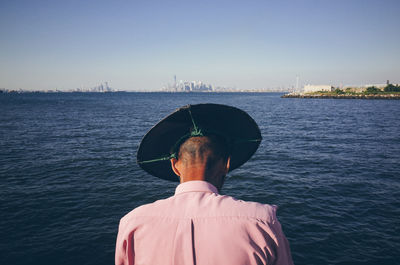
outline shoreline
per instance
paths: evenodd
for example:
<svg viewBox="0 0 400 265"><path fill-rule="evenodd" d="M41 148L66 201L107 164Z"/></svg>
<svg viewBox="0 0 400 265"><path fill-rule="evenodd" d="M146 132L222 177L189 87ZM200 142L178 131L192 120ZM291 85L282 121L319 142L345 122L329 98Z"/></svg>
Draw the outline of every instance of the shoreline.
<svg viewBox="0 0 400 265"><path fill-rule="evenodd" d="M357 94L359 95L339 94L335 95L329 94L286 94L281 96L281 98L306 98L327 99L379 99L396 100L400 100L400 94Z"/></svg>

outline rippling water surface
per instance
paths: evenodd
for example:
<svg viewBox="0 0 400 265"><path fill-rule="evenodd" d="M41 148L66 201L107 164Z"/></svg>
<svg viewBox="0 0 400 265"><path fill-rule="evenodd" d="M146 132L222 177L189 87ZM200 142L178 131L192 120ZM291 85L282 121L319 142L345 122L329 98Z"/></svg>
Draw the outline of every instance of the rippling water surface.
<svg viewBox="0 0 400 265"><path fill-rule="evenodd" d="M259 124L264 139L258 151L248 163L231 173L222 192L243 199L279 205L278 216L291 245L293 259L296 264L398 264L400 257L400 115L400 101L371 100L297 99L281 99L279 94L232 94L104 93L66 93L62 94L0 94L0 264L113 264L115 241L119 219L134 207L173 195L175 184L150 177L136 165L135 154L142 136L160 119L182 105L209 102L233 105L247 111Z"/></svg>

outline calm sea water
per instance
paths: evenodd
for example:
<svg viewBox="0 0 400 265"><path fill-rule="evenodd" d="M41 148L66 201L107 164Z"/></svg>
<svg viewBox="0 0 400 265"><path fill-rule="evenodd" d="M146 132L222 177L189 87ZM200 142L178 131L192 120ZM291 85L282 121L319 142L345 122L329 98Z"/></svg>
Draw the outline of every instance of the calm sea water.
<svg viewBox="0 0 400 265"><path fill-rule="evenodd" d="M400 264L400 101L362 100L281 99L279 94L190 94L146 93L106 93L102 94L68 93L62 94L0 94L0 264L113 264L115 241L119 219L134 207L173 195L175 184L156 179L139 169L135 161L135 154L141 138L150 127L166 115L182 105L208 102L229 104L246 110L259 124L264 139L259 149L252 159L242 167L231 173L222 192L241 199L279 205L278 216L291 246L295 264Z"/></svg>

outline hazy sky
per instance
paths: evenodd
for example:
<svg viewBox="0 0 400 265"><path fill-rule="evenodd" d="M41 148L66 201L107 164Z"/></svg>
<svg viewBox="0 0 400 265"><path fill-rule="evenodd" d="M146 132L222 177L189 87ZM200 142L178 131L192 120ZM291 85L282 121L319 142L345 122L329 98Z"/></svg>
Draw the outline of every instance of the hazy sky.
<svg viewBox="0 0 400 265"><path fill-rule="evenodd" d="M175 74L178 80L199 80L216 85L245 89L257 88L292 87L299 75L301 85L306 83L335 85L385 83L387 79L395 83L400 83L400 1L395 0L291 1L220 1L216 0L178 1L121 1L25 0L0 0L0 88L15 89L68 89L80 87L91 87L107 80L112 88L128 90L157 89L172 82Z"/></svg>

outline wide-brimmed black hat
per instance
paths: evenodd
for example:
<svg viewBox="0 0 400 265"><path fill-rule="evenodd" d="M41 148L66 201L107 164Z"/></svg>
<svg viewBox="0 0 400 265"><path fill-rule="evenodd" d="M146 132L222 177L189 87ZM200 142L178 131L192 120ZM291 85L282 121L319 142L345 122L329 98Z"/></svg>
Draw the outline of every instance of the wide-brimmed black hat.
<svg viewBox="0 0 400 265"><path fill-rule="evenodd" d="M231 160L230 161L230 171L239 167L247 161L256 151L262 139L259 127L256 123L245 111L231 106L216 104L197 104L195 105L188 105L178 109L155 125L143 138L138 149L137 156L137 161L140 167L150 174L162 179L174 181L179 181L179 177L175 175L171 168L170 159L175 157L181 143L190 137L213 135L224 137L229 146Z"/></svg>

